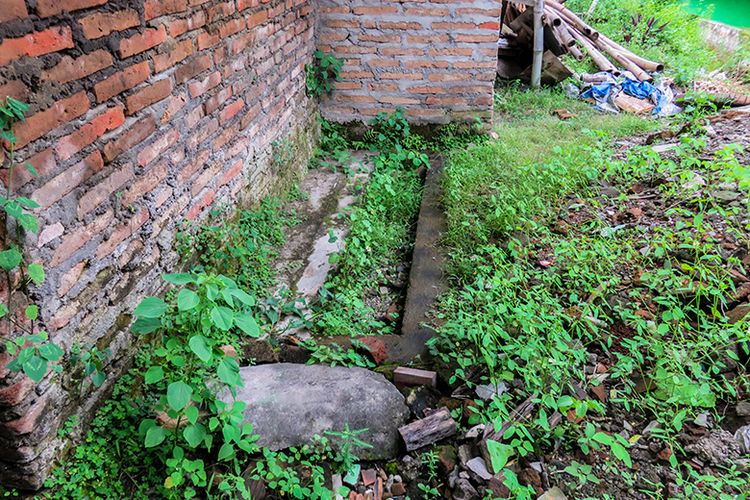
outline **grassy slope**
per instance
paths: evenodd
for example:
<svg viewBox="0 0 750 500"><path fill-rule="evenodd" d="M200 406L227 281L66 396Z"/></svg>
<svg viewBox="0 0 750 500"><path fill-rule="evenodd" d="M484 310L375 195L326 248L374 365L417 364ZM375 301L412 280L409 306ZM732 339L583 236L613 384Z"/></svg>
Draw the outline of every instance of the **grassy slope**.
<svg viewBox="0 0 750 500"><path fill-rule="evenodd" d="M559 438L560 454L576 454L590 446L589 423L564 422L552 431L545 427L546 416L557 410L603 415L608 409L594 399L582 404L570 398L572 381L589 388L593 383L584 371L593 352L610 367L608 387L617 411L635 412L633 418L658 420L665 430L661 438L670 448L681 449L677 436L686 418L703 410L716 411L716 397L735 397L744 377L730 384L702 363L722 356L727 344L748 336L746 325L727 325L720 312L733 286L725 265L716 265L720 251L717 241L704 237L720 228L743 233L734 214L710 203L695 205L679 187L693 170L718 182L726 173L719 162L694 162L700 152L687 147L678 162L656 160L647 153L635 152L626 163L611 160L610 141L663 125L626 115L601 115L554 92L522 93L510 91L499 94L499 108L509 112L495 128L500 139L451 155L445 183L453 284L441 307L446 323L436 344L444 360L456 367L456 379L471 383L514 381L519 388L478 407L474 421L504 422L510 411L527 396L533 396L541 408L534 421L514 429L515 436L505 436L503 453L518 461L524 454L539 458ZM610 231L614 223L599 216L605 204L625 212L629 199L602 200L597 185L606 180L624 193L637 182L645 182L655 176L666 176L665 199L679 208L655 229ZM640 474L622 466L621 460L628 462L626 441L602 437L610 454L595 460L599 468L594 474L632 488ZM713 484L677 462L672 466L686 475L678 481L685 493L698 494L691 482ZM657 378L659 385L643 395L636 392L633 375L640 373ZM695 269L666 256L683 249L696 253ZM694 298L686 301L676 289L695 274L700 277L690 285ZM556 108L566 108L578 115L566 122L551 115ZM739 484L733 473L728 472L713 487ZM653 308L652 320L639 316L645 308ZM618 338L618 328L625 328L633 338ZM564 474L558 482L576 485L572 478ZM651 243L655 254L643 255L642 249ZM698 219L712 224L694 230ZM638 282L634 277L640 266L645 272ZM514 494L523 496L529 493L519 486Z"/></svg>

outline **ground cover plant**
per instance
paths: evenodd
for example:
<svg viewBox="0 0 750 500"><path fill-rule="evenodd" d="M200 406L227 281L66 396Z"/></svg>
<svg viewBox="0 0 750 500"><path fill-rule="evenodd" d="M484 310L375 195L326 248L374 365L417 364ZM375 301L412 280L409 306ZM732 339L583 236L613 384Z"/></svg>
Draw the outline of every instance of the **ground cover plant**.
<svg viewBox="0 0 750 500"><path fill-rule="evenodd" d="M323 336L334 335L358 336L375 333L392 333L395 325L383 320L381 311L376 313L376 308L383 305L374 299L368 305L366 297L374 295L379 286L390 283L387 273L409 258L422 190L422 176L429 163L426 153L427 146L420 136L411 133L409 124L400 110L390 115L382 114L375 118L362 141L348 141L329 124L324 124L324 131L328 131L322 142L323 150L335 158L343 158L342 152L355 145L373 152L372 162L374 166L366 186L363 187L360 201L348 215L349 231L344 250L334 256L337 269L322 289L313 319L313 330Z"/></svg>
<svg viewBox="0 0 750 500"><path fill-rule="evenodd" d="M748 321L727 314L742 298L736 293L746 272L748 212L745 156L738 158L743 146L711 147L699 120L667 156L627 142L619 153L611 141L646 130L654 124L621 117L583 115L564 122L550 113L562 103L554 92L535 95L510 92L497 97L502 106L524 112L496 130L503 139L451 154L445 180L452 286L441 307L444 324L433 346L442 360L455 366L454 383L488 383L509 389L486 403L479 399L472 402L473 422L487 422L500 430L514 408L528 397L535 409L527 420L514 421L488 445L494 468L503 474L511 496L535 497L534 484L516 478L534 460L549 464L550 483L564 485L574 497L714 497L746 492L747 480L732 461L703 457L703 468L692 465L697 439L688 432L726 440L722 426L735 430L724 418L728 406L748 392L748 378L740 360L748 358ZM707 429L694 423L708 419ZM717 193L719 184L731 193ZM689 180L700 177L700 188Z"/></svg>

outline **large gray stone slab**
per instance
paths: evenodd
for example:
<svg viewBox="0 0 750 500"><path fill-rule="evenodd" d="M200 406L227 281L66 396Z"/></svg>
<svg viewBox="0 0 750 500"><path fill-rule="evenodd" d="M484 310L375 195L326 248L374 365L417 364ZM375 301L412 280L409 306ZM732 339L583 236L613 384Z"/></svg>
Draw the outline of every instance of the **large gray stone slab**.
<svg viewBox="0 0 750 500"><path fill-rule="evenodd" d="M245 419L253 425L254 432L260 436L259 445L277 450L310 443L315 435L323 435L327 431L341 432L347 424L351 430L369 429L357 437L374 446L369 450L358 450L357 456L361 459L376 460L395 457L399 449L400 440L397 428L406 422L409 411L400 392L380 374L360 368L331 367L322 365L304 365L281 363L241 368L240 373L245 386L238 390L238 399L247 403Z"/></svg>

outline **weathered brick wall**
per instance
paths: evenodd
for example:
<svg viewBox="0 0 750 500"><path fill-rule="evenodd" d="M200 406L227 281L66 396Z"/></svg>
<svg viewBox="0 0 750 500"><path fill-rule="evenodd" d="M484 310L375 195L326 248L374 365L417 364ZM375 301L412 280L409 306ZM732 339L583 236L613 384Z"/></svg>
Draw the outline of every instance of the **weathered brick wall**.
<svg viewBox="0 0 750 500"><path fill-rule="evenodd" d="M161 272L175 269L178 260L173 248L176 225L183 219L200 220L212 203L251 200L271 190L276 179L306 163L311 150L310 123L314 107L304 95L304 67L314 48L315 11L311 0L2 0L0 11L0 96L10 95L31 104L30 117L17 129L19 158L34 165L41 176L33 178L23 169L15 170L13 189L40 202L41 233L25 242L32 260L46 264L47 282L32 294L40 305L43 322L54 340L68 351L73 344L113 349L106 386L97 390L69 375L49 375L38 385L3 368L8 355L0 351L0 479L7 484L36 488L62 445L55 432L69 415L88 416L132 355L129 314L143 295L159 292ZM270 153L273 141L294 141L298 165L277 166Z"/></svg>
<svg viewBox="0 0 750 500"><path fill-rule="evenodd" d="M497 60L497 46L501 0L462 0L406 1L320 0L319 5L318 48L345 60L337 90L321 104L321 112L327 118L338 121L366 121L381 111L389 112L399 106L405 109L414 123L444 123L450 121L469 121L477 117L486 121L492 117L493 91Z"/></svg>

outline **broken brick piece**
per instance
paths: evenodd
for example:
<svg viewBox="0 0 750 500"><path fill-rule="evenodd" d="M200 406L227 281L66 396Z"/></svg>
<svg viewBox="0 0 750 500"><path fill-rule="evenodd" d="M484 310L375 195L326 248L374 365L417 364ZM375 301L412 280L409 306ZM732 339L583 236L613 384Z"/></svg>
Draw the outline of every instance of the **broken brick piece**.
<svg viewBox="0 0 750 500"><path fill-rule="evenodd" d="M432 387L436 387L437 379L437 374L432 371L402 367L398 367L394 372L394 383L404 385L426 385Z"/></svg>

